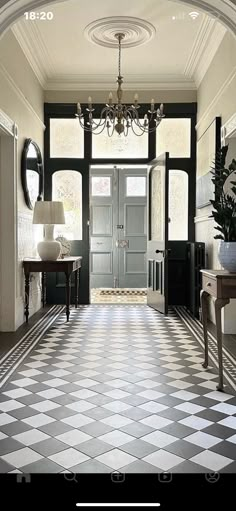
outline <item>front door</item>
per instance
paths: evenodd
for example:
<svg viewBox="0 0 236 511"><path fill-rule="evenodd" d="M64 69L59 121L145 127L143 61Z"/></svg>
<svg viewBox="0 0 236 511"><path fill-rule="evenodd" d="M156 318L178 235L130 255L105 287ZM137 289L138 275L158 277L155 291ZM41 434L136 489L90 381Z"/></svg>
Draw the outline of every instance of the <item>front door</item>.
<svg viewBox="0 0 236 511"><path fill-rule="evenodd" d="M164 153L150 163L148 179L148 236L147 249L148 271L147 304L162 313L168 314L168 200L169 178L168 169L169 157L169 153Z"/></svg>
<svg viewBox="0 0 236 511"><path fill-rule="evenodd" d="M146 232L147 188L147 168L119 168L113 167L101 169L91 168L90 173L90 288L104 287L111 288L115 287L124 288L139 288L146 287L146 250L147 236Z"/></svg>

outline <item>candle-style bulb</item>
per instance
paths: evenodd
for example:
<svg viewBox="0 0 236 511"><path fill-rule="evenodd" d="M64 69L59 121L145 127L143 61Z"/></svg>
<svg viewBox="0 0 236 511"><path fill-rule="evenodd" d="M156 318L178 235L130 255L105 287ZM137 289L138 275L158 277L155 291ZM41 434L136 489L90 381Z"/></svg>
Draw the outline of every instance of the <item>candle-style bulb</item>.
<svg viewBox="0 0 236 511"><path fill-rule="evenodd" d="M88 104L92 104L92 98L90 95L88 98Z"/></svg>
<svg viewBox="0 0 236 511"><path fill-rule="evenodd" d="M138 101L138 95L136 92L134 95L134 100L136 104Z"/></svg>
<svg viewBox="0 0 236 511"><path fill-rule="evenodd" d="M109 104L111 105L113 100L113 96L111 91L109 94Z"/></svg>
<svg viewBox="0 0 236 511"><path fill-rule="evenodd" d="M77 113L80 114L81 112L81 107L80 103L77 103Z"/></svg>

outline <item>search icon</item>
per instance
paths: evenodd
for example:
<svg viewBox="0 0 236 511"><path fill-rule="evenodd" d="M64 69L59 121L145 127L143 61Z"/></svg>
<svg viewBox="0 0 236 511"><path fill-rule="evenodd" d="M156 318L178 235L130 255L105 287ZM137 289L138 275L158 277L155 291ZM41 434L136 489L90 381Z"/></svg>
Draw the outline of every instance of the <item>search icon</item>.
<svg viewBox="0 0 236 511"><path fill-rule="evenodd" d="M78 483L77 477L76 474L72 473L64 473L64 476L65 480L69 481L70 482L74 481L74 482Z"/></svg>

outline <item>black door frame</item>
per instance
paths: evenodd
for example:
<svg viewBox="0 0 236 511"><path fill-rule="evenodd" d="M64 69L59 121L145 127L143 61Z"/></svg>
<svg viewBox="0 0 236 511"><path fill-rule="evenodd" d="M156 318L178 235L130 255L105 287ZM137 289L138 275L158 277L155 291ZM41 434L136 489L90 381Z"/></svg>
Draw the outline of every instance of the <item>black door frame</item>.
<svg viewBox="0 0 236 511"><path fill-rule="evenodd" d="M92 158L92 136L90 132L84 132L84 158L50 158L50 118L74 118L77 108L76 103L44 103L44 122L46 128L44 134L44 169L45 175L44 196L44 200L51 200L52 196L52 176L54 172L62 170L75 170L80 172L82 176L82 185L83 203L82 208L83 230L83 239L79 243L80 254L83 258L81 272L79 301L83 304L89 304L89 190L89 169L91 165L108 165L110 158L104 158L102 159ZM165 106L165 116L171 118L191 118L191 147L190 158L169 158L169 169L174 169L183 170L188 174L189 180L189 208L188 241L195 241L195 225L194 225L196 193L196 129L197 103L167 103ZM149 134L148 149L148 158L125 159L117 158L112 158L112 163L119 165L148 165L150 161L155 159L156 155L156 134L154 132ZM47 287L47 299L48 303L64 303L61 292L55 297L55 292L52 287L56 282L55 277ZM150 106L149 104L142 104L139 111L140 117L146 113ZM95 116L99 117L103 105L95 104ZM87 104L81 105L84 111ZM73 290L72 292L72 304L73 302Z"/></svg>

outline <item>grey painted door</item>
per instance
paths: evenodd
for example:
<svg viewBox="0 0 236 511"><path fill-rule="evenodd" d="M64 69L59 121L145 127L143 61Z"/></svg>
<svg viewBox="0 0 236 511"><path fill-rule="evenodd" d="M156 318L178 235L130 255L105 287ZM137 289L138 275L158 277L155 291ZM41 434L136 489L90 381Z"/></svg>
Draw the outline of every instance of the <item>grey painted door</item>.
<svg viewBox="0 0 236 511"><path fill-rule="evenodd" d="M146 262L147 242L147 169L131 169L127 168L119 170L119 224L124 228L117 231L118 238L117 243L119 247L118 252L119 277L118 281L121 288L146 288L147 274Z"/></svg>
<svg viewBox="0 0 236 511"><path fill-rule="evenodd" d="M118 218L118 190L117 173L115 169L91 169L90 172L90 288L96 288L105 287L112 288L117 286L115 285L118 272L118 255L115 243L115 234L117 230Z"/></svg>
<svg viewBox="0 0 236 511"><path fill-rule="evenodd" d="M147 169L133 168L112 168L108 169L91 169L90 174L90 288L109 287L131 288L146 287L146 251L147 237L146 230L147 222L146 218L147 202Z"/></svg>
<svg viewBox="0 0 236 511"><path fill-rule="evenodd" d="M168 165L169 159L169 153L165 153L150 163L151 166L149 170L148 183L148 236L147 249L148 271L147 304L160 312L168 314L168 205L169 183Z"/></svg>

